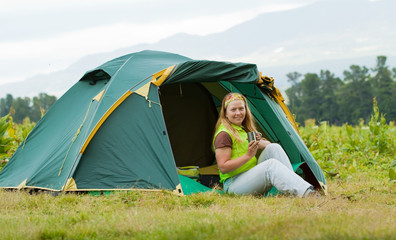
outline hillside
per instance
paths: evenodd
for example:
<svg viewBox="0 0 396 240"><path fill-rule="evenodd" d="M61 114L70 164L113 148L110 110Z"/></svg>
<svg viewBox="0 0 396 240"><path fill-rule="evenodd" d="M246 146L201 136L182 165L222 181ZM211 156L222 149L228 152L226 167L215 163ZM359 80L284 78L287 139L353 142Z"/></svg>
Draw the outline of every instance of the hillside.
<svg viewBox="0 0 396 240"><path fill-rule="evenodd" d="M113 52L102 53L86 56L65 70L45 75L33 76L22 82L4 84L0 86L0 97L4 97L6 93L11 93L15 96L31 96L44 91L51 94L60 95L76 82L87 71L113 58L121 55L146 49L166 51L178 53L194 59L205 59L255 63L264 74L272 76L277 80L276 85L282 89L288 86L285 75L290 72L297 71L301 73L312 72L318 72L322 69L327 69L341 76L343 71L353 64L362 65L373 68L377 55L384 55L388 57L388 64L395 67L396 49L393 44L396 37L396 15L392 13L396 6L396 2L391 0L375 1L362 0L342 1L332 1L322 1L300 8L280 12L264 13L251 20L235 26L223 32L202 36L180 33L152 44L143 44L120 49Z"/></svg>

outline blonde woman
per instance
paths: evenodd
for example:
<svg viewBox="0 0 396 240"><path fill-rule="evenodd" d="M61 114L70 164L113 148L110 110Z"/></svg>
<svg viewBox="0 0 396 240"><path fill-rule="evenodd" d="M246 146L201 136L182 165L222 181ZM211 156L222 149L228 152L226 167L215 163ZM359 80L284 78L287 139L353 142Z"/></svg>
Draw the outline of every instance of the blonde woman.
<svg viewBox="0 0 396 240"><path fill-rule="evenodd" d="M257 132L255 125L254 119L247 104L246 99L243 95L236 93L228 93L223 100L219 118L216 125L213 145L217 162L220 172L220 180L224 185L224 189L226 192L243 195L250 194L265 194L274 186L281 192L302 197L313 193L313 186L294 173L289 159L283 149L279 144L273 143L261 138L261 134L256 134L256 141L248 142L247 132ZM263 150L258 160L255 156L259 148Z"/></svg>

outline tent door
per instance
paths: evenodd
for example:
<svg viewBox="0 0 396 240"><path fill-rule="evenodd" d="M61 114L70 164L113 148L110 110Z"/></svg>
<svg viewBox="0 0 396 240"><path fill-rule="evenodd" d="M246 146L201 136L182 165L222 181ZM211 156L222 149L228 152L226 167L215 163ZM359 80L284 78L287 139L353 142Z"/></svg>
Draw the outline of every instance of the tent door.
<svg viewBox="0 0 396 240"><path fill-rule="evenodd" d="M163 85L160 89L160 99L163 113L171 145L177 167L194 166L205 167L211 165L216 161L211 147L215 124L217 120L218 114L211 95L200 83L179 83L177 84Z"/></svg>

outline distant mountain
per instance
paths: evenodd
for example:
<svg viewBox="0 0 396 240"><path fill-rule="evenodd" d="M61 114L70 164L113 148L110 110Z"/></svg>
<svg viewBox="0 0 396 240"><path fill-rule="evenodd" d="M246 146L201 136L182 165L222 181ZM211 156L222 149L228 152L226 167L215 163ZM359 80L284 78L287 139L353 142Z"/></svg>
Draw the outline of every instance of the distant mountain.
<svg viewBox="0 0 396 240"><path fill-rule="evenodd" d="M295 71L302 73L313 72L318 72L322 69L329 70L339 76L353 64L374 67L377 55L384 55L388 57L388 64L395 68L396 52L395 42L396 38L396 15L394 11L396 7L396 1L388 0L371 1L367 0L357 0L347 1L330 0L319 2L300 8L285 11L262 14L251 20L235 26L223 32L204 36L199 36L180 33L152 44L142 44L120 49L109 53L102 53L86 56L65 70L46 75L35 76L18 83L9 83L0 86L0 98L11 92L15 96L31 96L41 92L60 95L70 87L87 71L105 62L121 55L146 49L174 52L195 59L202 59L256 63L263 74L273 76L276 80L276 85L282 89L287 88L286 74Z"/></svg>

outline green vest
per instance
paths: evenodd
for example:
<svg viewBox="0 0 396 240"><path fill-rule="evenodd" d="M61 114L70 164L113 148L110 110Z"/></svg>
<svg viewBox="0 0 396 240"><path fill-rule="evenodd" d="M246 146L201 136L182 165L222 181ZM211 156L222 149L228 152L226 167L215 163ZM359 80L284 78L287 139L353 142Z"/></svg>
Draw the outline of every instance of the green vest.
<svg viewBox="0 0 396 240"><path fill-rule="evenodd" d="M221 124L217 130L214 136L213 143L213 148L214 146L214 140L219 133L223 131L228 133L230 136L232 140L232 145L231 160L239 157L247 153L249 143L247 139L247 133L243 128L233 124L232 125L238 132L241 140L242 139L242 143L237 142L236 140L230 132ZM256 157L253 157L247 162L243 165L237 169L231 172L224 174L219 171L220 178L220 182L223 183L227 179L231 177L246 171L252 168L257 165L257 161Z"/></svg>

